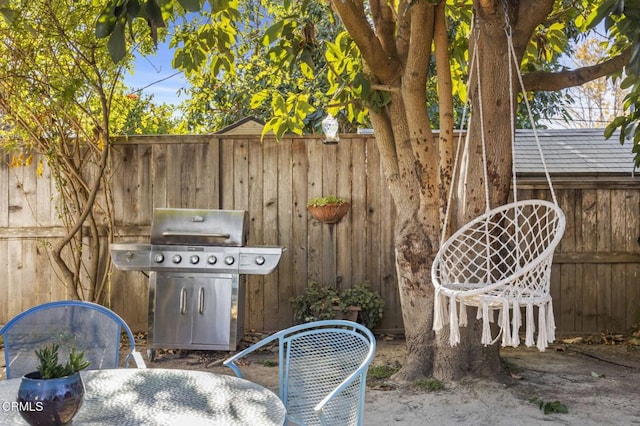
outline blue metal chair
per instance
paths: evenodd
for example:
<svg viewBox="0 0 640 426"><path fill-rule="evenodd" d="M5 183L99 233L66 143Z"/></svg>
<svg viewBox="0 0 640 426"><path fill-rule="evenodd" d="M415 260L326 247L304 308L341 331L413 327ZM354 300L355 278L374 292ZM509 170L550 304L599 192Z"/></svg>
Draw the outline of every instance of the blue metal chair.
<svg viewBox="0 0 640 426"><path fill-rule="evenodd" d="M99 369L118 368L122 333L127 333L129 350L122 366L128 366L132 358L138 368L147 368L140 353L136 351L133 333L123 319L114 312L103 306L88 302L71 300L46 303L31 308L19 314L9 321L0 331L4 344L6 375L7 379L16 378L37 369L38 361L35 351L44 346L56 343L60 346L59 358L61 362L66 362L69 352L73 347L78 352L84 352L87 360L91 363L88 369Z"/></svg>
<svg viewBox="0 0 640 426"><path fill-rule="evenodd" d="M364 326L354 322L342 320L325 320L299 325L278 332L225 360L223 364L231 368L239 378L243 376L235 362L250 353L273 342L277 342L279 349L279 396L286 408L288 421L296 424L307 425L362 425L362 420L367 370L375 354L376 343L374 335Z"/></svg>

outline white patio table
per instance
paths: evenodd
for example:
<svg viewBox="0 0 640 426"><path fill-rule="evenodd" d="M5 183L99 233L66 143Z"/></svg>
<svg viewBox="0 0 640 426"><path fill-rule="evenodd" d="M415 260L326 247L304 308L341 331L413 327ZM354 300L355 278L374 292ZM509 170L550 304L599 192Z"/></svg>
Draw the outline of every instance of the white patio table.
<svg viewBox="0 0 640 426"><path fill-rule="evenodd" d="M236 377L199 371L160 369L122 369L82 371L82 375L86 390L83 404L71 423L75 425L112 425L125 426L186 425L190 426L203 425L284 425L286 409L276 394L257 384ZM16 400L21 379L13 379L0 382L0 425L27 425L25 421L12 403Z"/></svg>

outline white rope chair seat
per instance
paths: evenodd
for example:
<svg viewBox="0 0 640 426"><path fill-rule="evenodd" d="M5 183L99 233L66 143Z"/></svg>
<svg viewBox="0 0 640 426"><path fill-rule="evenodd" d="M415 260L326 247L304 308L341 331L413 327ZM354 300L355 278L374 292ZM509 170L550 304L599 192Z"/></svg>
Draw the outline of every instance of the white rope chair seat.
<svg viewBox="0 0 640 426"><path fill-rule="evenodd" d="M512 203L490 210L462 227L443 244L437 254L432 267L432 280L435 288L434 309L434 330L439 331L448 323L450 330L449 343L454 346L460 342L459 327L467 325L466 306L478 307L477 318L483 318L482 344L493 344L490 328L494 309L501 313L498 320L503 346L515 346L519 344L519 330L522 324L520 308L526 308L526 346L532 346L535 323L533 319L533 306L538 308L538 332L537 347L543 351L555 338L555 329L550 291L550 279L553 254L564 232L566 220L562 211L556 204L542 200L525 200Z"/></svg>

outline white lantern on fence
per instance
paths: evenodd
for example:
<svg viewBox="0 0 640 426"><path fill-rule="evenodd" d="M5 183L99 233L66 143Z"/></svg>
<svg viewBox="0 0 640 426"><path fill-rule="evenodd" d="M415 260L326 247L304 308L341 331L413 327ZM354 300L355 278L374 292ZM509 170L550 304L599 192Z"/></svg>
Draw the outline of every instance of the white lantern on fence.
<svg viewBox="0 0 640 426"><path fill-rule="evenodd" d="M339 138L338 134L339 126L337 119L330 114L328 114L322 122L322 129L325 136L324 144L336 144L339 142Z"/></svg>

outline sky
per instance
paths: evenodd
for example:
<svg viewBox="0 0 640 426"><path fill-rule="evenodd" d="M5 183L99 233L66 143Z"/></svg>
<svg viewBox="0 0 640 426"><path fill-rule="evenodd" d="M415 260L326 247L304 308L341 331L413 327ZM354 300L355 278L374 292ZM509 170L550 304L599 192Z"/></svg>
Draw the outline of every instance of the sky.
<svg viewBox="0 0 640 426"><path fill-rule="evenodd" d="M129 73L125 75L125 84L132 90L142 89L142 94L149 94L153 95L154 103L159 104L164 103L177 105L185 99L185 95L178 96L177 91L181 88L186 87L188 83L182 74L173 69L171 64L173 53L169 51L168 43L159 43L156 54L143 57L138 55L134 63L135 71L133 75Z"/></svg>

